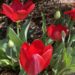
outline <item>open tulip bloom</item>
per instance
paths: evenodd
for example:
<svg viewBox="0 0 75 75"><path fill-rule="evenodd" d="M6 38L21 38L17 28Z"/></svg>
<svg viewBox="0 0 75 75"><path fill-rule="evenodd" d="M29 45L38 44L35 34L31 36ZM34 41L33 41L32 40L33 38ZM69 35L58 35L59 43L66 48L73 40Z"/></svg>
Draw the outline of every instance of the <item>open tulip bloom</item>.
<svg viewBox="0 0 75 75"><path fill-rule="evenodd" d="M31 44L26 43L26 42L22 44L20 52L20 63L21 65L28 75L36 75L40 73L40 72L46 68L47 68L47 67L50 63L50 61L52 57L53 47L50 45L45 46L42 41L37 39L38 40L34 40Z"/></svg>
<svg viewBox="0 0 75 75"><path fill-rule="evenodd" d="M57 26L53 24L51 24L47 29L47 33L48 37L49 37L55 41L61 41L62 39L62 33L64 30L64 32L67 36L68 32L68 28L65 26L60 25L62 24L58 24Z"/></svg>
<svg viewBox="0 0 75 75"><path fill-rule="evenodd" d="M72 20L75 20L75 9L71 9L73 10L66 11L63 13L69 16Z"/></svg>
<svg viewBox="0 0 75 75"><path fill-rule="evenodd" d="M18 0L14 0L9 4L11 5L8 5L4 3L3 2L1 13L5 15L9 18L14 22L25 19L28 15L35 7L35 4L31 1L33 0L28 0L27 2L23 4Z"/></svg>

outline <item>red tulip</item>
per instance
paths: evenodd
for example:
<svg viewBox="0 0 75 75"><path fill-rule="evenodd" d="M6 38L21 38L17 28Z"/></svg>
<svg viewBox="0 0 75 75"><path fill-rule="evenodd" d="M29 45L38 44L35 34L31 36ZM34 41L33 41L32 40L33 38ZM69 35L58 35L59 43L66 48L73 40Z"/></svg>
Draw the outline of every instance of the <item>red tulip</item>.
<svg viewBox="0 0 75 75"><path fill-rule="evenodd" d="M72 9L72 10L64 12L64 14L69 15L72 20L75 20L75 9Z"/></svg>
<svg viewBox="0 0 75 75"><path fill-rule="evenodd" d="M2 9L1 13L5 15L9 18L14 22L25 19L32 10L34 9L35 5L32 1L33 0L29 0L24 4L23 4L18 0L14 0L9 4L11 5L8 5L4 3L3 2Z"/></svg>
<svg viewBox="0 0 75 75"><path fill-rule="evenodd" d="M51 24L47 29L47 35L55 41L61 41L62 39L62 31L64 31L67 36L68 33L68 28L64 26L63 26L60 24L59 23L56 27L54 24Z"/></svg>
<svg viewBox="0 0 75 75"><path fill-rule="evenodd" d="M20 63L21 65L27 73L29 75L36 75L46 68L47 68L47 67L50 63L50 61L52 57L53 47L51 45L45 46L41 40L34 40L31 44L25 43L27 42L23 43L22 47L21 45L20 56Z"/></svg>

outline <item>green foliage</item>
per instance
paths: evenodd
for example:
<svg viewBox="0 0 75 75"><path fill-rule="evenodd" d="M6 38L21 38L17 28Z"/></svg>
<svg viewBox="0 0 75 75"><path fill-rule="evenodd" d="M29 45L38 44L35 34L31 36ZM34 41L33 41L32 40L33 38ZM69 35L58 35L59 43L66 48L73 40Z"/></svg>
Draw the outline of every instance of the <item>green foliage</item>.
<svg viewBox="0 0 75 75"><path fill-rule="evenodd" d="M12 28L9 27L8 30L8 34L7 35L10 39L10 41L11 39L19 50L22 43L22 41L17 35Z"/></svg>
<svg viewBox="0 0 75 75"><path fill-rule="evenodd" d="M21 66L20 69L19 75L27 75Z"/></svg>
<svg viewBox="0 0 75 75"><path fill-rule="evenodd" d="M29 26L32 24L30 24L30 20L26 20L26 21L22 26L20 34L20 38L24 41L27 41L28 37L27 39L28 33Z"/></svg>

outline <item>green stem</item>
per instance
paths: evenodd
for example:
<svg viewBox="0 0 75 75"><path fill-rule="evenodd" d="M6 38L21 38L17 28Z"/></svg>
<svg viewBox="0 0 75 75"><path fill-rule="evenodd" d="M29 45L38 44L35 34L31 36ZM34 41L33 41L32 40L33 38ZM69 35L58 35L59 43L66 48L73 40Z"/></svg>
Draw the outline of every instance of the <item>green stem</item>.
<svg viewBox="0 0 75 75"><path fill-rule="evenodd" d="M19 31L20 27L19 26L19 22L17 22L17 34L19 37Z"/></svg>

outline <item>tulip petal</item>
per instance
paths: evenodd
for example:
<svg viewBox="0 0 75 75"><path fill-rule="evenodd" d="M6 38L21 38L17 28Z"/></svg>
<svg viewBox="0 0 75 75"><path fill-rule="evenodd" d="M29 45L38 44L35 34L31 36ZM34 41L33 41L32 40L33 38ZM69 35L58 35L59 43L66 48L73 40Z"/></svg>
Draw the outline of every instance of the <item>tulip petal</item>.
<svg viewBox="0 0 75 75"><path fill-rule="evenodd" d="M39 55L38 54L34 54L31 61L30 60L30 64L27 66L29 67L28 72L27 70L28 75L36 75L42 71L45 64L45 62L43 58Z"/></svg>
<svg viewBox="0 0 75 75"><path fill-rule="evenodd" d="M30 46L29 51L31 56L34 54L39 53L37 54L42 54L43 48L44 50L44 45L42 41L37 39L38 40L34 40Z"/></svg>
<svg viewBox="0 0 75 75"><path fill-rule="evenodd" d="M51 60L53 51L53 47L50 45L49 45L45 47L45 51L42 56L46 63L45 64L44 68L45 70L46 66L47 68Z"/></svg>
<svg viewBox="0 0 75 75"><path fill-rule="evenodd" d="M8 17L12 19L13 15L14 12L12 8L6 4L3 4L2 6L3 10L3 14L4 14Z"/></svg>
<svg viewBox="0 0 75 75"><path fill-rule="evenodd" d="M26 43L24 43L21 48L20 53L20 62L23 68L27 67L26 66L27 61L29 60L29 56L28 51L29 45Z"/></svg>
<svg viewBox="0 0 75 75"><path fill-rule="evenodd" d="M60 25L62 24L58 24L57 26L57 30L58 28L60 32L64 31L67 35L68 33L68 28L65 26Z"/></svg>
<svg viewBox="0 0 75 75"><path fill-rule="evenodd" d="M31 1L33 0L30 0L24 4L23 7L26 11L27 9L28 14L35 8L35 4Z"/></svg>
<svg viewBox="0 0 75 75"><path fill-rule="evenodd" d="M62 39L62 31L64 31L67 35L69 31L67 27L65 26L61 26L63 25L59 24L56 26L52 24L48 27L47 31L47 35L55 41L58 41L56 40L61 41Z"/></svg>
<svg viewBox="0 0 75 75"><path fill-rule="evenodd" d="M27 9L28 14L29 13L35 8L35 4L32 4L29 8L30 9Z"/></svg>
<svg viewBox="0 0 75 75"><path fill-rule="evenodd" d="M55 25L53 24L51 24L47 29L48 36L51 36L53 33L55 29Z"/></svg>
<svg viewBox="0 0 75 75"><path fill-rule="evenodd" d="M26 18L28 14L25 10L20 10L16 12L15 12L13 17L15 21L17 21L22 20Z"/></svg>
<svg viewBox="0 0 75 75"><path fill-rule="evenodd" d="M70 14L75 13L75 9L70 10L63 13L65 14Z"/></svg>
<svg viewBox="0 0 75 75"><path fill-rule="evenodd" d="M11 8L15 11L20 10L22 9L22 5L20 1L18 0L13 0L11 4L10 3Z"/></svg>
<svg viewBox="0 0 75 75"><path fill-rule="evenodd" d="M47 29L47 33L48 37L52 38L54 41L56 36L54 38L54 34L56 30L56 26L53 24L51 24Z"/></svg>
<svg viewBox="0 0 75 75"><path fill-rule="evenodd" d="M30 7L30 5L34 4L33 3L32 0L28 0L23 6L24 9L26 9Z"/></svg>
<svg viewBox="0 0 75 75"><path fill-rule="evenodd" d="M64 12L64 14L69 15L69 17L73 20L75 20L75 8L69 11Z"/></svg>

